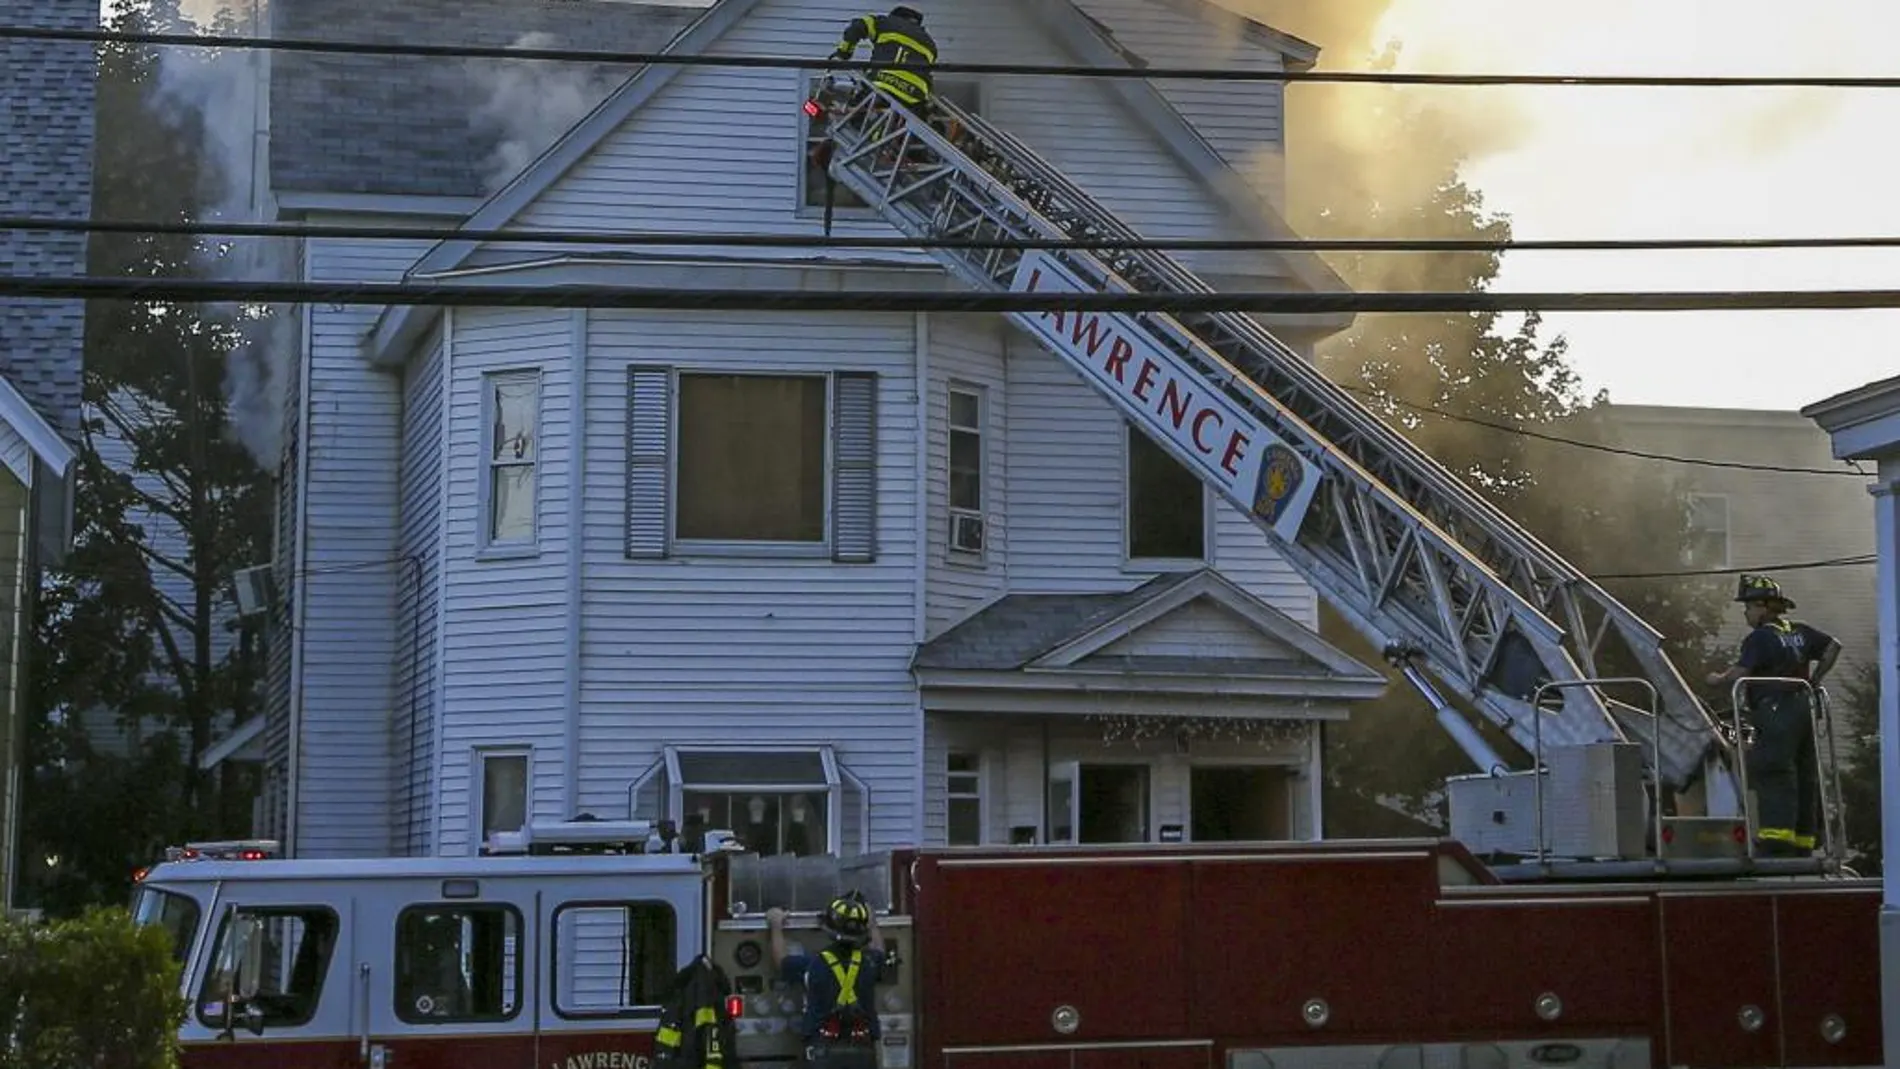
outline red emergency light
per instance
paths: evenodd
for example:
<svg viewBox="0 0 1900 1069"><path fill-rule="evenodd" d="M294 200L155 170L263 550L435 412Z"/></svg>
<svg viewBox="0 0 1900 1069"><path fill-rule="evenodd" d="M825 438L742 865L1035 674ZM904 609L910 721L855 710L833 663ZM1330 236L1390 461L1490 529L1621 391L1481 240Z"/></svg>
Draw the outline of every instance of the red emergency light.
<svg viewBox="0 0 1900 1069"><path fill-rule="evenodd" d="M743 1016L744 1006L744 1000L743 996L735 994L726 997L726 1010L729 1018L736 1020Z"/></svg>
<svg viewBox="0 0 1900 1069"><path fill-rule="evenodd" d="M807 99L803 105L803 109L806 115L811 118L818 118L823 110L815 99Z"/></svg>

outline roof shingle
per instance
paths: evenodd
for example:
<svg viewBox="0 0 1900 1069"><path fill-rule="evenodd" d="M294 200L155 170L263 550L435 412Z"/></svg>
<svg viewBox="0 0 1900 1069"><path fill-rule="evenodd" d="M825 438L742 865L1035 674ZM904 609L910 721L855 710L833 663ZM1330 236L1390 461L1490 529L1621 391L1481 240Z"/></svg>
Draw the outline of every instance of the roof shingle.
<svg viewBox="0 0 1900 1069"><path fill-rule="evenodd" d="M498 188L639 69L635 66L469 57L401 56L283 51L271 54L271 167L274 190L446 196L483 196ZM566 48L657 52L704 11L690 7L591 0L460 0L456 3L391 4L383 0L279 0L271 5L272 34L280 38L503 47Z"/></svg>

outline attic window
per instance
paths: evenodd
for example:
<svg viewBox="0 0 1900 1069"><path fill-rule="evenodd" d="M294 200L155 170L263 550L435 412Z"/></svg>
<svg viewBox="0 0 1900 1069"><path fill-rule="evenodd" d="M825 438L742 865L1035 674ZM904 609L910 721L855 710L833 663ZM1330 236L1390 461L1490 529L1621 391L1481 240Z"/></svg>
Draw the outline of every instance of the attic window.
<svg viewBox="0 0 1900 1069"><path fill-rule="evenodd" d="M825 202L827 175L825 169L817 165L815 150L823 139L825 131L823 122L814 122L800 109L798 116L803 128L803 165L800 181L800 203L802 208L822 210ZM973 115L982 116L980 81L968 78L948 78L940 76L935 79L935 93ZM834 210L868 209L868 205L846 186L839 184L835 191L833 201ZM806 86L806 98L814 97L823 83L823 74L809 77Z"/></svg>

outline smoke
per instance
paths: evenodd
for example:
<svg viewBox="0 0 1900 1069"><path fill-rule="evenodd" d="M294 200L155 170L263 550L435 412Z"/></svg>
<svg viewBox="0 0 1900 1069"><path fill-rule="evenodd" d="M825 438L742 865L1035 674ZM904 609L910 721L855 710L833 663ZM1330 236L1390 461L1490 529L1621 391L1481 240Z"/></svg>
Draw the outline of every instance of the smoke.
<svg viewBox="0 0 1900 1069"><path fill-rule="evenodd" d="M264 50L167 48L159 50L157 104L201 133L204 153L198 197L199 219L202 223L259 221L263 218L264 174L258 162L266 126L261 89L267 54ZM241 444L264 470L275 472L280 462L288 389L297 366L297 321L289 305L269 308L215 303L203 311L236 331L237 342L226 356L224 389L228 415L227 432ZM286 281L295 279L294 246L286 239L233 236L206 243L197 265L213 280ZM264 0L237 0L234 7L212 0L191 6L205 32L265 36L270 22Z"/></svg>
<svg viewBox="0 0 1900 1069"><path fill-rule="evenodd" d="M471 61L468 67L471 82L487 95L474 108L471 122L478 137L493 137L498 142L486 162L483 178L485 189L491 193L507 183L626 80L626 72L590 69L577 64L530 60ZM553 48L560 44L552 35L534 31L515 40L509 47L525 49Z"/></svg>

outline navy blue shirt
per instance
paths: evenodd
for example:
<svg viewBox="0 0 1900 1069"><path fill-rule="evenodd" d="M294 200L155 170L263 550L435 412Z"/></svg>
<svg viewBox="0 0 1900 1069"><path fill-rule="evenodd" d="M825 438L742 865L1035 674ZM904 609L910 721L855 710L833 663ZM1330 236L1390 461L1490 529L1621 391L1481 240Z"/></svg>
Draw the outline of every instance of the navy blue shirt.
<svg viewBox="0 0 1900 1069"><path fill-rule="evenodd" d="M1831 636L1805 623L1783 620L1765 623L1752 629L1743 641L1737 663L1749 676L1794 679L1808 679L1810 664L1819 661L1823 653L1834 641ZM1785 688L1764 686L1755 689L1766 691Z"/></svg>
<svg viewBox="0 0 1900 1069"><path fill-rule="evenodd" d="M781 964L780 979L785 983L806 993L802 1035L809 1041L817 1036L820 1023L837 1007L840 985L830 966L819 953L795 953L787 956ZM871 1034L875 1039L880 1032L875 999L875 990L885 958L884 950L868 947L861 949L862 959L854 985L857 1001L868 1017ZM830 948L838 959L840 968L848 974L852 961L846 948L834 945Z"/></svg>

